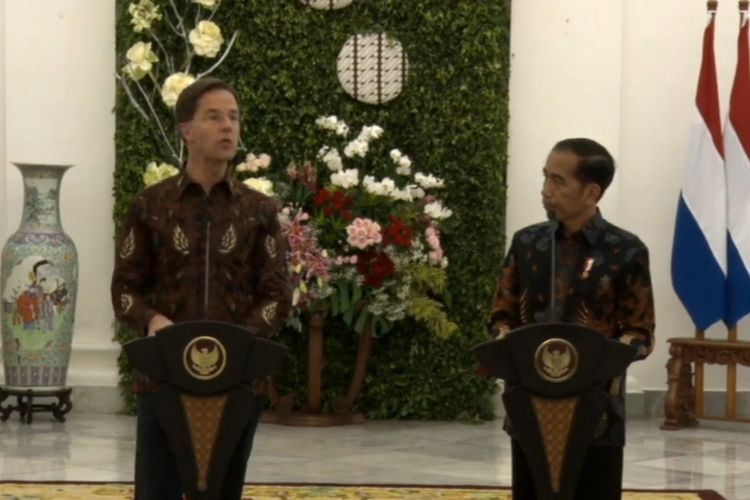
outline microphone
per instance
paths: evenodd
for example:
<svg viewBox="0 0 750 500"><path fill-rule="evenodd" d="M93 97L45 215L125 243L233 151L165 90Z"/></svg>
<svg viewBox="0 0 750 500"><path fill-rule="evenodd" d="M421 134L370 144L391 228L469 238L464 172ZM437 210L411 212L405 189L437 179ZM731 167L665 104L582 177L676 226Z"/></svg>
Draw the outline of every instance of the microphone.
<svg viewBox="0 0 750 500"><path fill-rule="evenodd" d="M556 233L560 223L555 218L550 218L550 226L549 231L551 256L550 261L550 295L548 320L553 323L556 319L557 314L556 303Z"/></svg>

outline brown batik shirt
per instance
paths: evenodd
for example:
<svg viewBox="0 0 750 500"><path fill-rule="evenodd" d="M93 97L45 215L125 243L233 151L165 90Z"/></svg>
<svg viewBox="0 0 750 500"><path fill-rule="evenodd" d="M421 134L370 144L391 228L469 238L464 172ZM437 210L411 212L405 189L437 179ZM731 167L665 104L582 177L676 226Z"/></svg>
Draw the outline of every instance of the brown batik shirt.
<svg viewBox="0 0 750 500"><path fill-rule="evenodd" d="M555 233L555 312L550 311L551 233L552 225L548 222L526 227L515 234L503 265L490 316L490 327L494 336L528 324L555 321L578 324L595 330L610 338L621 340L638 349L638 359L643 359L651 353L654 343L654 306L647 248L636 236L607 222L598 212L582 230L566 237L560 227ZM599 444L624 444L624 375L611 382L609 390L612 397L609 414L610 424Z"/></svg>
<svg viewBox="0 0 750 500"><path fill-rule="evenodd" d="M149 322L155 314L160 313L176 323L193 320L211 320L227 322L244 327L259 335L271 336L284 324L291 306L291 294L286 265L286 245L277 218L277 208L272 199L249 188L231 176L213 186L208 194L184 172L143 190L136 198L123 226L122 238L118 247L111 288L112 300L116 317L146 335Z"/></svg>

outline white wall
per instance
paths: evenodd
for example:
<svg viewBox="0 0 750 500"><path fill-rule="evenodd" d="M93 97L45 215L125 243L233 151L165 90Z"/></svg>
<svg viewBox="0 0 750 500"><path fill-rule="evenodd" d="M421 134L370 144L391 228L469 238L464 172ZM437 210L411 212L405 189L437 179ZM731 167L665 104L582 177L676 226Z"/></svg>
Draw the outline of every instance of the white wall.
<svg viewBox="0 0 750 500"><path fill-rule="evenodd" d="M6 157L5 96L6 81L5 74L5 56L6 46L5 42L6 38L5 33L5 13L6 9L5 0L0 0L0 208L4 213L6 206L5 200L6 196ZM4 243L6 232L6 217L0 215L0 244Z"/></svg>
<svg viewBox="0 0 750 500"><path fill-rule="evenodd" d="M115 64L114 2L102 0L4 0L4 46L0 48L0 62L5 59L5 100L0 95L0 109L5 108L5 127L0 129L0 141L5 141L4 158L0 156L5 181L0 190L0 208L3 212L2 243L19 226L24 192L20 174L10 162L60 163L76 165L64 176L61 191L61 211L63 227L76 244L79 256L79 287L75 331L75 339L109 339L112 335L112 315L108 292L113 259L112 178L114 166L114 84L113 75Z"/></svg>
<svg viewBox="0 0 750 500"><path fill-rule="evenodd" d="M692 336L695 329L671 288L670 261L676 204L683 175L700 59L703 30L707 20L704 1L666 0L516 0L512 2L510 114L508 233L544 218L540 203L541 167L552 144L565 137L588 136L606 145L618 161L615 189L607 192L601 208L607 219L638 234L649 247L656 303L657 345L653 356L630 369L642 389L665 389L669 337ZM716 50L723 110L725 114L735 66L738 19L737 2L722 1L717 18ZM709 369L707 388L723 388L723 368ZM750 339L750 322L740 323L740 338ZM708 335L719 338L726 335L726 330L716 325Z"/></svg>

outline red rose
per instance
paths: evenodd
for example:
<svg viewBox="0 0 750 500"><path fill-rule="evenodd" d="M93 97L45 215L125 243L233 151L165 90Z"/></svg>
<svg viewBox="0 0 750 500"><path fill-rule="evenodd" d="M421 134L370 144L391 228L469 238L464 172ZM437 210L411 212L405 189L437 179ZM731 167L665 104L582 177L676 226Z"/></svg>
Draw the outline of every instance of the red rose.
<svg viewBox="0 0 750 500"><path fill-rule="evenodd" d="M360 254L357 260L356 267L364 279L365 284L376 288L381 286L387 277L391 276L395 271L395 266L392 260L383 252L367 251Z"/></svg>

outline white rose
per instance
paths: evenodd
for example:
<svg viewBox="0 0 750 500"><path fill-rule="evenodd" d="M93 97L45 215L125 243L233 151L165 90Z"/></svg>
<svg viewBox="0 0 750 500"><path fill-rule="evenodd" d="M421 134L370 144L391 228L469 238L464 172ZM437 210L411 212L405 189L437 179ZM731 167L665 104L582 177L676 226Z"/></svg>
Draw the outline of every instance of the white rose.
<svg viewBox="0 0 750 500"><path fill-rule="evenodd" d="M210 9L214 9L217 5L217 0L193 0L193 3L195 3L199 4L204 7Z"/></svg>
<svg viewBox="0 0 750 500"><path fill-rule="evenodd" d="M375 124L371 126L363 126L357 140L367 142L371 140L380 138L383 133L383 129Z"/></svg>
<svg viewBox="0 0 750 500"><path fill-rule="evenodd" d="M335 127L335 131L336 135L343 137L346 137L349 133L349 128L347 124L343 122L339 122Z"/></svg>
<svg viewBox="0 0 750 500"><path fill-rule="evenodd" d="M445 219L452 216L453 212L449 209L443 207L440 201L435 201L424 206L424 213L434 219L438 220Z"/></svg>
<svg viewBox="0 0 750 500"><path fill-rule="evenodd" d="M224 40L222 36L220 28L214 22L205 20L199 22L196 28L190 31L189 35L189 39L194 48L196 54L202 56L209 58L216 57L220 50L222 44Z"/></svg>
<svg viewBox="0 0 750 500"><path fill-rule="evenodd" d="M322 116L316 119L316 125L321 128L328 130L336 130L338 123L338 119L334 114L329 116Z"/></svg>
<svg viewBox="0 0 750 500"><path fill-rule="evenodd" d="M152 0L141 0L136 4L133 3L129 4L128 11L132 17L131 21L134 31L139 33L150 28L153 21L163 19L158 7L155 5Z"/></svg>
<svg viewBox="0 0 750 500"><path fill-rule="evenodd" d="M165 80L161 90L161 95L164 102L168 107L173 108L175 105L179 96L184 89L195 81L195 77L189 74L179 72L171 75Z"/></svg>
<svg viewBox="0 0 750 500"><path fill-rule="evenodd" d="M362 184L366 191L373 194L379 194L377 190L379 186L378 184L373 176L367 175L362 179Z"/></svg>
<svg viewBox="0 0 750 500"><path fill-rule="evenodd" d="M166 163L162 163L158 165L154 162L150 162L147 166L144 172L143 177L144 184L148 186L155 184L163 180L173 176L179 173L178 169L172 165Z"/></svg>
<svg viewBox="0 0 750 500"><path fill-rule="evenodd" d="M414 199L420 199L424 197L425 195L425 191L421 188L417 186L413 185L409 185L408 188L411 195Z"/></svg>
<svg viewBox="0 0 750 500"><path fill-rule="evenodd" d="M271 156L265 153L261 153L257 159L258 163L258 167L261 169L266 169L270 167L272 161Z"/></svg>
<svg viewBox="0 0 750 500"><path fill-rule="evenodd" d="M127 74L132 80L139 80L151 71L154 63L158 62L158 58L151 48L151 42L137 42L127 50L126 57L129 63L123 67L123 72Z"/></svg>
<svg viewBox="0 0 750 500"><path fill-rule="evenodd" d="M343 163L341 157L337 149L332 149L328 151L323 155L322 160L332 172L337 172L343 169Z"/></svg>
<svg viewBox="0 0 750 500"><path fill-rule="evenodd" d="M252 177L243 181L243 183L252 189L257 191L268 196L274 196L273 183L268 179L264 177Z"/></svg>
<svg viewBox="0 0 750 500"><path fill-rule="evenodd" d="M349 169L333 173L330 178L332 184L346 189L355 186L359 183L358 173L358 169Z"/></svg>
<svg viewBox="0 0 750 500"><path fill-rule="evenodd" d="M359 139L356 139L347 144L344 150L344 154L349 158L356 156L363 157L367 154L369 147L367 142Z"/></svg>

